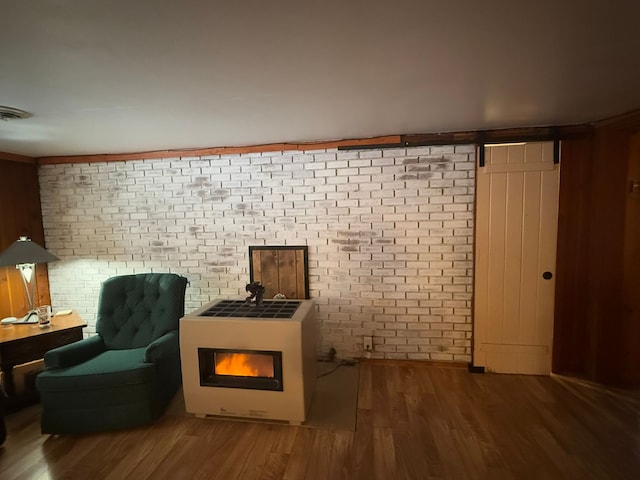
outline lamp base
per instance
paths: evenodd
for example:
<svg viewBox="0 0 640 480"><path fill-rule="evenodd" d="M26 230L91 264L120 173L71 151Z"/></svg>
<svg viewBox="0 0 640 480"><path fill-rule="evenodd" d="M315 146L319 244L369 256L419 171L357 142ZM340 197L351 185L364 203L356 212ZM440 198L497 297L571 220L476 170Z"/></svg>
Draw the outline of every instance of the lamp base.
<svg viewBox="0 0 640 480"><path fill-rule="evenodd" d="M38 312L35 310L30 310L25 316L10 323L15 325L22 324L35 324L39 323L38 316Z"/></svg>

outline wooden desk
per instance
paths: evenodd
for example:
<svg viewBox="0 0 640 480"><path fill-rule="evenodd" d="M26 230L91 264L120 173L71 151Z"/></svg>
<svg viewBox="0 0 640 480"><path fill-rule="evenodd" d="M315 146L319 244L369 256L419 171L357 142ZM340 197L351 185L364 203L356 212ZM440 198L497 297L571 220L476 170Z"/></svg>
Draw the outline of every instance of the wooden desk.
<svg viewBox="0 0 640 480"><path fill-rule="evenodd" d="M83 338L82 329L86 326L86 322L80 318L76 311L68 315L53 317L49 327L41 328L38 324L6 325L0 325L0 367L3 373L5 390L7 397L7 405L9 406L16 401L15 388L12 371L14 366L43 358L48 350L74 342Z"/></svg>

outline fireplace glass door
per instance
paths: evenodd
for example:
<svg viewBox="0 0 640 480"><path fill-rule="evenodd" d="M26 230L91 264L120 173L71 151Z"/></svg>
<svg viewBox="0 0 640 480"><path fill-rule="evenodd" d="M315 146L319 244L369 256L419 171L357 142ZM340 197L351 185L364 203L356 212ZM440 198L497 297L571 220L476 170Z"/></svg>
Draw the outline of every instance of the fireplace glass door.
<svg viewBox="0 0 640 480"><path fill-rule="evenodd" d="M276 351L267 351L203 348L198 348L200 379L200 386L236 388L283 391L282 372L282 352Z"/></svg>

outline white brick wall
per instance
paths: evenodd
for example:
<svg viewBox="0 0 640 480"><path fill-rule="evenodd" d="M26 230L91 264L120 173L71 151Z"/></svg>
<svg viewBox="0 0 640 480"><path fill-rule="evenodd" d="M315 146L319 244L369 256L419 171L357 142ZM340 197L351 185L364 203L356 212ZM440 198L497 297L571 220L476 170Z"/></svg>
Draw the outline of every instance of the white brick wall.
<svg viewBox="0 0 640 480"><path fill-rule="evenodd" d="M53 308L74 308L90 323L89 332L93 332L100 283L111 275L164 270L189 277L186 304L188 312L216 298L243 298L249 278L249 245L309 245L310 290L317 305L320 328L319 354L333 346L341 357L359 357L362 353L362 335L374 335L374 357L386 358L470 361L474 172L474 149L471 145L348 151L331 150L274 152L105 163L45 165L40 168L42 208L47 247L63 260L49 265Z"/></svg>

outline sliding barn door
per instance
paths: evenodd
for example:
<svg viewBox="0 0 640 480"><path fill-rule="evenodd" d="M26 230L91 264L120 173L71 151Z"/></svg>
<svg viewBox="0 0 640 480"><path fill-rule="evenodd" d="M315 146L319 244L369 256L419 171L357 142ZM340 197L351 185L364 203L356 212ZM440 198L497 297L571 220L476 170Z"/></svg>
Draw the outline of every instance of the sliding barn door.
<svg viewBox="0 0 640 480"><path fill-rule="evenodd" d="M559 166L553 163L553 142L485 146L485 165L478 168L477 185L474 307L474 364L492 372L548 375L551 371L551 357L553 325L559 181Z"/></svg>

